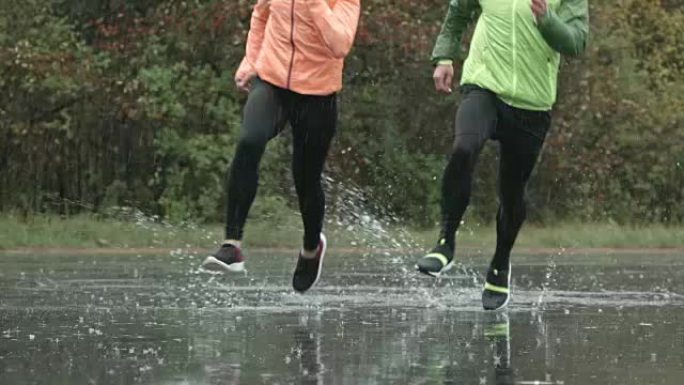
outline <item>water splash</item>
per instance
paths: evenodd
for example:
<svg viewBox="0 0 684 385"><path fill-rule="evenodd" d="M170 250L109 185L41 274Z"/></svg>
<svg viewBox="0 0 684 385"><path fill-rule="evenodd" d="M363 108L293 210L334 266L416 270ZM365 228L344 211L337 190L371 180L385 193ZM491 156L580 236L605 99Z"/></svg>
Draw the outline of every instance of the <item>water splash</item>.
<svg viewBox="0 0 684 385"><path fill-rule="evenodd" d="M548 294L551 289L555 286L557 278L557 273L556 275L557 267L556 258L563 256L566 251L562 246L559 251L555 253L549 254L547 265L546 263L544 278L541 284L541 290L539 295L535 303L535 309L542 311L545 309L545 298Z"/></svg>

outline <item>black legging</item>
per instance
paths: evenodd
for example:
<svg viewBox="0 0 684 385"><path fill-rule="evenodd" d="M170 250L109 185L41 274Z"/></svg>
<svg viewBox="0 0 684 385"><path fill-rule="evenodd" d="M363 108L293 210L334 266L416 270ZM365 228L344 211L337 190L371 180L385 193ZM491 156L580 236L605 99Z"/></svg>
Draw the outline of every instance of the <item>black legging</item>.
<svg viewBox="0 0 684 385"><path fill-rule="evenodd" d="M226 227L226 239L241 240L248 212L254 200L258 184L258 167L268 142L278 134L288 121L291 125L293 133L293 146L292 169L304 226L304 249L315 250L319 243L325 208L325 197L321 182L321 176L331 141L336 131L337 117L337 95L320 96L304 95L276 87L260 79L254 79L244 111L244 116L240 138L232 164L228 184Z"/></svg>
<svg viewBox="0 0 684 385"><path fill-rule="evenodd" d="M498 183L499 207L497 217L497 244L492 266L499 269L507 269L512 248L518 233L526 217L525 201L524 197L526 185L538 157L550 124L550 111L530 111L518 109L505 104L493 92L467 84L463 89L463 98L457 113L455 127L455 139L451 155L442 179L442 235L453 249L455 242L455 235L470 199L472 176L476 161L487 139L492 139L500 141Z"/></svg>

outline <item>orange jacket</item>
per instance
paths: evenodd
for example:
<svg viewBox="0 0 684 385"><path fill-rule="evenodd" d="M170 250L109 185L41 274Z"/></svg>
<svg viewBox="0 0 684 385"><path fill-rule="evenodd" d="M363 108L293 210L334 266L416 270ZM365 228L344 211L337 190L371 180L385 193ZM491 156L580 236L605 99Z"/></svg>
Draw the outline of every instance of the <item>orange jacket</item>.
<svg viewBox="0 0 684 385"><path fill-rule="evenodd" d="M300 94L315 95L329 95L342 89L342 76L344 58L351 49L356 32L360 11L360 0L259 0L253 10L246 48L246 54L236 74L236 78L243 78L249 75L257 74L260 78L279 87L291 90Z"/></svg>

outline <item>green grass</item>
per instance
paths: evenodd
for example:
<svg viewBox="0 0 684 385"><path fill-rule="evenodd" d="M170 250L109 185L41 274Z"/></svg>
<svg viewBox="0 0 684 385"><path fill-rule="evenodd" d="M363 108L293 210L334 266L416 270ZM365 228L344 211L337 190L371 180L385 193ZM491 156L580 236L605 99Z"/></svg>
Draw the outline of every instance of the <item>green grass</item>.
<svg viewBox="0 0 684 385"><path fill-rule="evenodd" d="M35 216L25 219L3 214L0 218L0 249L10 249L35 247L72 248L186 248L213 248L222 238L222 225L176 226L155 223L150 221L130 222L108 219L97 219L87 216L76 216L64 219L53 216ZM672 227L654 225L637 227L595 223L586 224L565 223L552 227L525 226L516 246L524 248L684 248L684 226ZM369 226L359 225L350 228L330 225L327 230L330 239L335 239L333 246L343 248L365 247L388 248L426 248L435 241L436 229L411 231L397 228L385 231L371 230ZM292 215L275 221L253 220L248 223L245 242L252 247L277 247L294 248L299 247L302 234L300 221L294 213ZM463 228L459 233L458 241L461 246L484 248L492 248L495 241L495 231L493 226L472 226Z"/></svg>
<svg viewBox="0 0 684 385"><path fill-rule="evenodd" d="M32 216L24 221L12 216L1 216L0 221L0 248L43 247L185 247L189 246L194 247L207 243L216 238L220 231L220 226L193 227L187 226L178 227L148 222L139 223L111 220L99 220L86 216L76 216L64 219L53 216Z"/></svg>
<svg viewBox="0 0 684 385"><path fill-rule="evenodd" d="M604 223L563 223L552 227L541 227L531 224L523 227L516 243L516 247L527 248L670 248L679 248L684 247L684 226L665 226L657 224L645 226L627 226ZM496 238L496 232L493 225L473 228L465 228L458 233L458 244L475 247L486 247L494 245ZM417 238L427 241L434 241L434 231L427 232L421 231L415 233Z"/></svg>
<svg viewBox="0 0 684 385"><path fill-rule="evenodd" d="M640 248L661 248L684 247L684 226L666 226L660 225L638 226L622 226L614 224L588 224L568 223L558 227L544 228L531 227L525 230L520 239L520 245L530 247L540 246L575 248L627 247Z"/></svg>

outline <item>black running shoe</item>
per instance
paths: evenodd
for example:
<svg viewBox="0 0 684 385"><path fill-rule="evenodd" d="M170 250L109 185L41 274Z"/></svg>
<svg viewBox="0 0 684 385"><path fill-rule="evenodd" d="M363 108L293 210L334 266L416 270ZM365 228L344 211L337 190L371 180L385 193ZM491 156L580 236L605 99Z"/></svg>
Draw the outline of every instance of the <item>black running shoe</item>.
<svg viewBox="0 0 684 385"><path fill-rule="evenodd" d="M495 269L490 266L488 270L482 297L483 306L485 310L496 310L504 307L509 303L510 295L511 269L509 264L509 270L499 270Z"/></svg>
<svg viewBox="0 0 684 385"><path fill-rule="evenodd" d="M443 273L449 270L453 267L453 260L454 252L447 244L445 239L441 239L436 247L417 262L416 269L420 272L434 277L438 277Z"/></svg>
<svg viewBox="0 0 684 385"><path fill-rule="evenodd" d="M308 290L318 282L322 271L322 266L327 246L327 242L325 236L321 232L319 245L315 257L309 258L304 258L300 252L295 270L293 276L292 284L295 291L302 293Z"/></svg>
<svg viewBox="0 0 684 385"><path fill-rule="evenodd" d="M213 271L236 272L240 272L244 271L244 258L240 248L230 244L223 244L216 252L206 258L201 266L207 270Z"/></svg>

